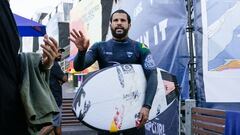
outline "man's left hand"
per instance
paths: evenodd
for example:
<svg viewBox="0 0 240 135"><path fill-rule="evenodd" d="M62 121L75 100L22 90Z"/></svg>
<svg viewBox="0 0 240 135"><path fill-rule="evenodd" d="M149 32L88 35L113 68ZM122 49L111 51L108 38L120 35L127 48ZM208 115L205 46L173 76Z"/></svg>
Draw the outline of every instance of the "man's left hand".
<svg viewBox="0 0 240 135"><path fill-rule="evenodd" d="M138 118L139 124L138 123L137 128L139 128L143 126L145 126L143 125L147 122L149 115L149 113L150 109L146 108L147 107L142 107L139 113L139 120Z"/></svg>

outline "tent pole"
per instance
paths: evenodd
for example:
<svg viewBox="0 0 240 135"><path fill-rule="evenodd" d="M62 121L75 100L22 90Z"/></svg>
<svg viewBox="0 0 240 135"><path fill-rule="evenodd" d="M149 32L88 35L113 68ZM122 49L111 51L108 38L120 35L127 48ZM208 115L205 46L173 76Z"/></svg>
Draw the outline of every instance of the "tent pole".
<svg viewBox="0 0 240 135"><path fill-rule="evenodd" d="M194 54L193 39L193 32L192 17L191 19L192 13L192 9L193 9L192 7L193 3L192 5L192 0L187 0L187 4L188 18L188 25L187 27L189 44L190 58L189 62L190 76L190 97L191 99L195 99L196 97L195 98L196 94L195 96L196 91L195 82L195 63L194 58L195 58Z"/></svg>

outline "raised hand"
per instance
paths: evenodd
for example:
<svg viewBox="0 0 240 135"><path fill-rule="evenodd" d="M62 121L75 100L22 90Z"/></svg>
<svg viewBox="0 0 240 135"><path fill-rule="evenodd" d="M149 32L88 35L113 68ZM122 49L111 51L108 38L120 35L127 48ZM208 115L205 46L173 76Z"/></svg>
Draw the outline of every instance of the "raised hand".
<svg viewBox="0 0 240 135"><path fill-rule="evenodd" d="M70 33L71 37L69 37L70 41L72 41L78 49L80 51L86 51L88 49L89 45L89 39L80 31L77 32L74 28Z"/></svg>
<svg viewBox="0 0 240 135"><path fill-rule="evenodd" d="M44 46L42 43L41 46L43 48L42 61L43 66L45 69L49 69L52 66L54 61L57 56L58 52L57 45L58 47L57 42L54 38L50 37L49 37L46 35L45 35L43 40L44 42Z"/></svg>

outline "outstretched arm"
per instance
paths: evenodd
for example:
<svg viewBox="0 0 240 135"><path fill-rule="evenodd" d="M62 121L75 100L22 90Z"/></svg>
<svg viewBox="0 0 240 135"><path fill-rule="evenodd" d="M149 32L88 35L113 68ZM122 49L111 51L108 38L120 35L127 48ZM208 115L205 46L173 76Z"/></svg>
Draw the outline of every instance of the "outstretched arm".
<svg viewBox="0 0 240 135"><path fill-rule="evenodd" d="M84 35L82 31L78 31L74 29L72 29L72 31L70 33L71 36L69 37L70 41L72 41L78 49L78 52L74 59L74 69L77 71L81 71L88 67L95 62L94 61L94 60L91 55L90 57L87 53L87 57L86 54L87 50L89 46L89 39Z"/></svg>
<svg viewBox="0 0 240 135"><path fill-rule="evenodd" d="M90 51L85 52L87 51L78 51L78 52L74 59L74 69L77 71L81 71L90 66L97 60L98 54L98 45L97 43L93 45L89 50Z"/></svg>

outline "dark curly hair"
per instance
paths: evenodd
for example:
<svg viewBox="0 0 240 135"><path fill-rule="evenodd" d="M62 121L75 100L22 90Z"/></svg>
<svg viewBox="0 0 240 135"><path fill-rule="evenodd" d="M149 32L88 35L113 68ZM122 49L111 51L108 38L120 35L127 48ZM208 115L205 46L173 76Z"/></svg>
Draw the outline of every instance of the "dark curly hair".
<svg viewBox="0 0 240 135"><path fill-rule="evenodd" d="M123 13L127 15L127 19L129 24L131 24L131 19L129 15L126 11L122 9L117 9L119 10L114 11L111 16L110 18L110 22L112 22L112 18L115 13Z"/></svg>

